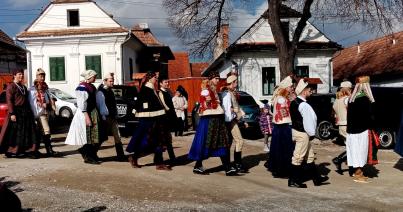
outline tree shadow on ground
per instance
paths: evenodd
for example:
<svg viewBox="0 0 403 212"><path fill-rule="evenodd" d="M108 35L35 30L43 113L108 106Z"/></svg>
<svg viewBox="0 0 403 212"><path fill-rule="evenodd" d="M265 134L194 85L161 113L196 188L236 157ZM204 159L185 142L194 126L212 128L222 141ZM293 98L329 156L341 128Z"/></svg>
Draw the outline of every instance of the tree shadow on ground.
<svg viewBox="0 0 403 212"><path fill-rule="evenodd" d="M83 211L84 212L100 212L105 210L108 208L105 206L97 206Z"/></svg>
<svg viewBox="0 0 403 212"><path fill-rule="evenodd" d="M4 180L8 177L7 176L5 177L0 177L0 206L1 211L30 211L34 210L32 208L22 209L21 204L21 202L19 198L15 193L25 191L21 188L17 187L18 188L12 188L20 184L20 182L14 181L6 181Z"/></svg>
<svg viewBox="0 0 403 212"><path fill-rule="evenodd" d="M393 168L397 169L401 171L403 171L403 158L400 158L393 167Z"/></svg>

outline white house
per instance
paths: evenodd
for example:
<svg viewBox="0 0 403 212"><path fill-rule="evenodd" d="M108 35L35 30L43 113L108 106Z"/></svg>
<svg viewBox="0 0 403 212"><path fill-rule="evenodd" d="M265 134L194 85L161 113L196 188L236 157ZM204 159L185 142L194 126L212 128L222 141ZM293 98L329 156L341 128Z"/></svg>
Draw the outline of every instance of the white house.
<svg viewBox="0 0 403 212"><path fill-rule="evenodd" d="M203 72L203 76L207 76L210 71L217 70L220 74L220 78L225 78L228 72L235 68L237 69L239 77L239 90L247 92L257 99L267 99L272 95L275 85L280 82L279 60L277 55L275 43L267 18L267 11L233 43L220 54L207 69ZM332 85L332 72L331 59L333 55L340 47L337 43L333 42L311 24L308 22L302 34L298 48L295 60L296 75L303 77L318 78L323 82L318 85L318 93L327 93ZM289 37L292 38L292 35L301 14L294 10L284 6L281 11L282 16L281 20L284 25L289 31Z"/></svg>
<svg viewBox="0 0 403 212"><path fill-rule="evenodd" d="M123 27L113 19L113 17L102 9L93 0L52 0L36 19L22 32L16 37L20 40L24 42L28 51L27 55L28 81L30 85L35 77L35 73L38 68L43 68L47 74L46 79L50 87L58 88L67 92L73 94L76 87L81 80L80 73L87 69L94 69L98 74L98 78L97 83L101 82L101 77L110 72L115 73L115 84L121 84L132 80L133 73L149 71L142 67L146 60L139 61L139 57L146 58L143 54L150 55L149 60L153 62L152 53L145 43L135 36L130 30ZM143 23L143 29L149 31L148 26Z"/></svg>

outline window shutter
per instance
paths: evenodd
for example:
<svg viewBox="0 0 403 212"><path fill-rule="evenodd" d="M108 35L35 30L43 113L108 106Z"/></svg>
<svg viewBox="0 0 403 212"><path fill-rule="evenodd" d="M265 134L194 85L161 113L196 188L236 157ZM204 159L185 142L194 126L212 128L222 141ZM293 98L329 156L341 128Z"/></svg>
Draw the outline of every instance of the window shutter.
<svg viewBox="0 0 403 212"><path fill-rule="evenodd" d="M101 56L99 55L97 56L86 56L85 59L86 66L86 70L90 70L88 69L94 70L97 74L97 79L101 79L102 78L101 61Z"/></svg>
<svg viewBox="0 0 403 212"><path fill-rule="evenodd" d="M65 61L64 57L50 57L49 60L50 78L51 81L64 81L65 79Z"/></svg>

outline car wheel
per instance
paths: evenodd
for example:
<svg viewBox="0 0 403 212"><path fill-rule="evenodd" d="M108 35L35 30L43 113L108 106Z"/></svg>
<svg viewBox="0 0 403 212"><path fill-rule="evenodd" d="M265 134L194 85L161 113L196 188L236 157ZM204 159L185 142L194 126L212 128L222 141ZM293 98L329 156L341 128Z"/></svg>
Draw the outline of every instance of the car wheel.
<svg viewBox="0 0 403 212"><path fill-rule="evenodd" d="M64 118L68 118L68 119L72 118L72 114L73 114L71 109L67 107L62 107L59 112L59 116Z"/></svg>
<svg viewBox="0 0 403 212"><path fill-rule="evenodd" d="M394 143L394 132L393 132L389 130L381 130L377 132L379 133L379 139L381 147L384 148L391 148Z"/></svg>
<svg viewBox="0 0 403 212"><path fill-rule="evenodd" d="M333 127L333 125L328 121L323 121L319 123L316 130L317 137L322 140L326 140L331 138L332 133L331 130Z"/></svg>

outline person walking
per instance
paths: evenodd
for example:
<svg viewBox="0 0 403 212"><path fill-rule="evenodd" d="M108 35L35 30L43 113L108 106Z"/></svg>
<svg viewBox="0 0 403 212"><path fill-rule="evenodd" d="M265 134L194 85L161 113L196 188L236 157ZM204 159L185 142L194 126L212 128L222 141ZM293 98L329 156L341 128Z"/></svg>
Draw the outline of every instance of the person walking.
<svg viewBox="0 0 403 212"><path fill-rule="evenodd" d="M231 176L238 175L236 169L230 165L229 154L230 143L229 141L224 118L224 111L220 105L220 101L216 89L218 83L220 78L218 72L211 72L207 80L202 81L202 90L200 94L200 106L199 110L200 120L188 155L188 159L196 161L193 171L194 174L199 174L203 175L210 174L204 169L202 161L210 157L220 157L222 163L224 167L227 176Z"/></svg>
<svg viewBox="0 0 403 212"><path fill-rule="evenodd" d="M307 102L307 99L312 95L312 89L304 79L300 79L295 91L297 98L291 102L290 109L292 124L292 137L295 142L295 148L293 153L291 174L288 181L288 187L307 188L306 184L302 184L303 171L302 164L306 159L307 170L312 178L314 185L319 186L330 178L320 175L314 162L314 158L315 158L311 142L315 136L317 121L316 114L312 108Z"/></svg>
<svg viewBox="0 0 403 212"><path fill-rule="evenodd" d="M374 121L372 109L375 101L369 84L370 80L369 76L360 76L356 78L356 84L349 100L347 111L347 136L346 140L347 160L348 166L352 166L355 170L353 177L355 182L364 183L368 182L367 178L364 174L362 168L367 164L369 145L369 130L373 129Z"/></svg>
<svg viewBox="0 0 403 212"><path fill-rule="evenodd" d="M271 111L271 105L270 107L269 103L266 103L263 108L260 114L259 119L259 124L261 132L264 136L264 152L269 152L270 150L269 136L272 134L273 126L273 125L272 121L273 115Z"/></svg>
<svg viewBox="0 0 403 212"><path fill-rule="evenodd" d="M117 161L127 161L124 152L119 131L117 120L117 107L114 93L112 89L114 85L114 73L109 73L104 77L103 82L98 88L96 96L96 100L98 109L102 120L101 122L102 130L105 133L106 139L110 133L114 136L115 148L117 156Z"/></svg>
<svg viewBox="0 0 403 212"><path fill-rule="evenodd" d="M129 162L133 168L141 168L138 162L138 158L144 153L148 151L154 152L154 161L157 170L168 171L172 171L171 167L164 164L163 161L163 151L167 148L167 143L171 141L164 136L166 132L164 128L163 119L165 114L165 110L155 88L158 78L155 72L148 72L143 79L143 82L141 86L136 105L136 111L135 116L139 118L139 124L134 133L126 149L126 151L133 154L129 155Z"/></svg>
<svg viewBox="0 0 403 212"><path fill-rule="evenodd" d="M165 135L164 137L168 140L167 145L167 151L170 159L169 164L171 167L175 165L177 161L176 162L176 157L173 149L172 142L172 137L171 133L174 127L172 127L172 122L176 121L177 117L175 110L174 105L172 101L172 97L171 93L169 89L169 80L163 77L159 79L159 85L160 89L158 94L162 104L163 104L165 111L165 116L163 119L163 123L165 131Z"/></svg>
<svg viewBox="0 0 403 212"><path fill-rule="evenodd" d="M82 147L78 149L83 158L85 163L92 164L100 164L96 149L100 142L99 121L100 123L99 114L96 107L96 87L91 83L94 83L96 79L97 73L93 70L87 70L80 75L86 80L81 82L76 89L77 105L77 110L72 120L68 134L66 138L65 143L69 145L82 145Z"/></svg>
<svg viewBox="0 0 403 212"><path fill-rule="evenodd" d="M291 160L294 149L295 144L292 140L291 123L291 118L289 109L290 101L290 96L292 92L292 88L293 84L292 79L289 75L281 81L277 88L274 92L273 97L273 130L270 148L270 152L268 155L268 159L264 166L272 173L273 177L277 177L281 178L288 177L290 171L291 165Z"/></svg>
<svg viewBox="0 0 403 212"><path fill-rule="evenodd" d="M235 167L239 173L247 173L248 169L243 165L242 160L242 151L244 142L238 125L239 122L245 114L243 110L241 109L237 99L236 89L238 85L237 75L229 75L226 80L227 85L226 89L223 94L223 103L222 103L224 111L225 123L229 134L230 144L235 143L234 156L234 163ZM230 155L230 152L227 153Z"/></svg>
<svg viewBox="0 0 403 212"><path fill-rule="evenodd" d="M39 144L37 143L34 119L30 106L27 88L23 84L24 76L24 72L22 69L13 70L13 82L8 85L6 91L6 99L8 110L8 115L2 128L0 136L0 151L5 153L6 158L21 157L26 156L33 159L41 158L38 150Z"/></svg>
<svg viewBox="0 0 403 212"><path fill-rule="evenodd" d="M36 73L36 78L33 86L29 90L29 100L32 112L36 120L38 131L39 129L38 135L38 139L42 141L45 145L46 152L46 156L51 157L56 157L61 155L54 151L51 142L51 133L49 125L49 116L51 111L55 109L55 105L49 92L48 87L45 81L45 73L43 69L39 68Z"/></svg>
<svg viewBox="0 0 403 212"><path fill-rule="evenodd" d="M187 111L188 105L186 98L181 94L180 90L177 89L175 93L175 95L172 99L176 115L176 120L175 136L183 136L183 132L185 127L185 121L187 114L185 114L185 111Z"/></svg>
<svg viewBox="0 0 403 212"><path fill-rule="evenodd" d="M350 99L352 85L350 81L345 81L341 83L339 91L336 94L336 99L333 105L333 109L335 113L336 121L336 126L338 126L339 135L341 136L344 142L345 142L347 135L347 108L349 97ZM347 161L347 156L346 151L343 151L342 153L333 159L332 160L332 161L335 165L337 169L336 172L340 174L344 174L341 168L342 163Z"/></svg>

